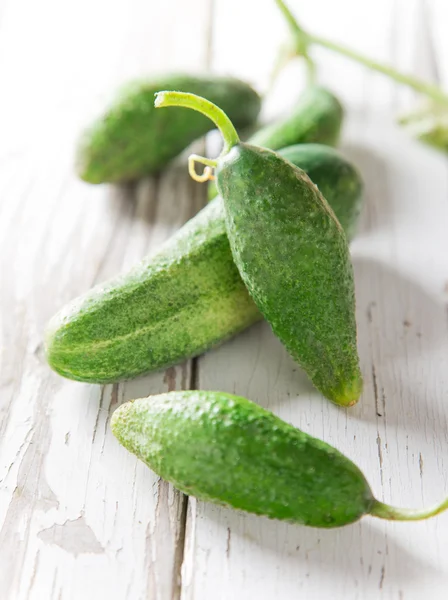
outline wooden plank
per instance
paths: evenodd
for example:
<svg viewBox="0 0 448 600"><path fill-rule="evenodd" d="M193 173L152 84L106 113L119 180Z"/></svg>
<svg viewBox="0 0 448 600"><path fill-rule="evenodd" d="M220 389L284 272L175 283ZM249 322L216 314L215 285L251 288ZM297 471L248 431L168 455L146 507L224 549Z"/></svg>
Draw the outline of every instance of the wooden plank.
<svg viewBox="0 0 448 600"><path fill-rule="evenodd" d="M367 199L359 234L352 247L356 281L360 355L366 388L359 405L347 412L329 404L314 391L264 323L258 325L199 360L199 388L220 389L247 396L292 423L336 446L361 467L379 498L397 505L418 507L440 500L447 492L446 472L448 376L446 304L448 299L446 283L448 170L444 157L410 140L407 134L393 125L392 114L408 105L409 95L397 90L388 81L323 51L316 52L323 82L333 88L351 109L344 137L344 150L359 166L366 180ZM427 522L408 524L388 523L369 518L340 530L320 530L294 526L228 510L190 499L188 506L182 600L268 598L370 599L391 598L416 600L429 593L435 600L445 598L448 579L448 561L443 550L447 543L447 514ZM333 4L319 0L302 9L304 23L315 31L353 45L360 50L412 70L418 53L429 49L418 46L415 27L422 9L418 2L380 2L370 6L346 0ZM257 24L248 30L253 8L231 0L218 1L216 12L219 16L212 57L223 71L235 63L241 76L256 76L262 86L267 54L273 53L278 40L277 18L268 0L257 3ZM295 89L294 67L282 79L283 91ZM285 105L284 93L272 105L272 113ZM235 44L229 46L225 32L231 28ZM244 40L246 51L242 54L237 42ZM260 65L255 59L260 50Z"/></svg>
<svg viewBox="0 0 448 600"><path fill-rule="evenodd" d="M0 182L2 386L0 432L0 586L2 599L177 598L179 593L186 500L120 447L107 428L112 410L125 399L190 386L190 363L124 384L100 387L66 381L51 372L42 359L41 340L46 321L65 302L130 265L153 250L195 212L203 201L204 189L190 181L184 169L174 166L158 179L149 179L133 187L88 186L77 181L72 171L72 151L76 132L89 113L101 106L105 96L127 78L163 69L186 68L200 69L207 60L208 11L206 0L193 0L188 6L172 1L159 4L139 0L90 3L84 0L68 7L53 0L8 2L1 22L0 59L1 99ZM192 13L190 30L184 27L185 18Z"/></svg>
<svg viewBox="0 0 448 600"><path fill-rule="evenodd" d="M212 41L207 24L213 2L167 3L83 1L69 7L51 0L34 3L23 0L0 4L0 76L3 84L0 102L0 232L2 264L0 271L2 358L0 417L0 589L7 598L174 598L180 595L179 567L183 557L182 598L306 597L311 598L418 598L431 591L431 598L444 598L448 567L444 553L446 516L421 525L387 524L369 519L340 531L308 530L233 512L184 499L118 446L107 429L111 410L124 399L191 385L190 364L119 386L96 387L68 382L50 374L42 360L40 343L45 322L61 304L152 251L201 205L203 190L189 182L183 170L171 169L162 177L125 189L94 188L78 183L71 173L71 149L81 123L120 81L151 71L205 66L210 42L215 70L239 74L265 89L277 43L284 37L283 23L268 0L257 3L257 20L249 3L216 0ZM423 505L445 494L446 414L446 228L448 175L444 159L414 143L390 124L390 110L407 106L412 98L382 78L319 49L322 81L334 88L352 110L345 136L345 151L360 166L367 181L368 201L360 234L353 248L357 284L360 351L366 387L362 405L347 414L328 404L314 392L265 325L259 325L198 361L199 387L237 392L256 400L289 421L337 446L361 466L379 497L404 505ZM318 0L304 11L304 23L311 28L424 75L436 63L444 81L442 2L433 2L426 13L422 2L377 2L365 22L365 5L344 0L333 6ZM303 69L296 65L286 70L275 93L268 100L265 116L271 116L291 103L303 82ZM434 51L429 46L432 29L436 32Z"/></svg>

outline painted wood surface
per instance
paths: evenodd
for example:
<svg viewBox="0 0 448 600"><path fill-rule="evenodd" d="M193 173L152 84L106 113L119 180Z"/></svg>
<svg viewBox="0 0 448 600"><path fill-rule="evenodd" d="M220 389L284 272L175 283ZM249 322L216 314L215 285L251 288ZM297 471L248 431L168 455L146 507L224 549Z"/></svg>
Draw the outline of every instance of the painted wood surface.
<svg viewBox="0 0 448 600"><path fill-rule="evenodd" d="M329 404L314 391L264 323L199 359L135 381L101 387L67 381L50 372L42 356L42 334L46 321L63 303L116 273L126 269L161 243L204 204L204 188L190 181L180 158L162 175L128 187L89 186L78 181L72 171L73 143L82 125L118 85L132 77L160 71L187 69L237 74L265 91L276 50L287 32L271 1L207 0L148 2L141 0L62 3L51 0L1 0L0 5L0 290L1 314L0 485L0 599L176 599L191 600L264 598L373 599L445 599L448 582L448 515L414 525L386 523L370 518L342 530L322 531L287 525L207 505L175 492L118 445L107 426L113 409L126 399L172 389L220 389L245 395L343 451L362 468L378 497L396 505L423 506L447 495L448 341L448 163L443 156L414 142L393 124L393 117L416 101L411 92L322 49L315 49L321 81L339 95L349 110L341 149L358 165L366 181L366 202L359 234L352 247L355 268L360 352L366 388L359 406L347 412ZM352 0L301 2L290 0L305 26L428 79L448 85L448 48L444 28L448 11L444 0L379 0L369 6ZM270 119L291 105L304 83L303 67L296 63L286 68L266 102L264 118Z"/></svg>

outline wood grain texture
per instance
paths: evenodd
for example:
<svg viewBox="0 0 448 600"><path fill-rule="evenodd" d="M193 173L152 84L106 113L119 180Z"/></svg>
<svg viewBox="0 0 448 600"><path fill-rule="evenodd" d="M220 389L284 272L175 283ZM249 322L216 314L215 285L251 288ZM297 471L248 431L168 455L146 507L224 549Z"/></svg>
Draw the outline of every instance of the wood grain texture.
<svg viewBox="0 0 448 600"><path fill-rule="evenodd" d="M448 244L447 159L409 139L408 135L393 125L393 114L415 102L413 95L390 82L323 50L316 50L322 82L337 91L351 109L345 132L342 149L360 168L366 180L367 195L361 228L352 250L355 269L360 352L366 389L359 405L347 412L325 402L311 387L264 323L259 325L199 360L199 386L204 389L220 389L248 396L294 424L336 446L361 466L379 499L401 506L422 506L436 501L448 493L446 472L448 378L446 293ZM242 598L373 599L381 598L420 599L425 592L438 599L445 597L448 580L448 561L442 549L448 544L447 515L425 523L393 524L369 518L339 531L320 531L278 523L189 500L182 596L183 600ZM438 69L431 46L432 25L423 2L379 2L369 8L368 26L364 5L346 0L333 4L323 0L302 6L303 25L429 79ZM239 7L239 21L233 21L237 2L218 2L220 29L242 27L238 40L244 36L243 25L249 22L251 9ZM277 107L286 105L293 73L299 81L303 72L295 65L280 78L284 93L277 92ZM224 50L225 34L215 41L214 56L220 57L221 69L234 59ZM249 50L239 62L240 75L254 71ZM251 34L261 47L264 33L259 26ZM270 36L277 35L275 16L270 19ZM269 3L261 2L259 12L270 11Z"/></svg>
<svg viewBox="0 0 448 600"><path fill-rule="evenodd" d="M82 122L104 102L104 98L122 81L160 69L199 68L207 62L208 9L205 1L190 2L188 10L171 1L162 7L142 1L81 3L64 7L50 0L38 4L25 0L7 4L2 22L0 77L2 81L0 156L1 320L2 371L0 441L0 597L7 599L149 598L161 600L179 597L185 519L186 499L121 449L108 428L111 411L124 400L163 391L191 387L190 363L124 384L100 387L69 382L51 373L43 360L41 346L42 331L49 317L68 300L131 265L160 244L199 209L204 200L204 190L190 180L185 170L176 164L159 177L121 188L87 186L76 180L72 166L73 142ZM170 18L174 9L185 19L190 9L196 14L193 36Z"/></svg>
<svg viewBox="0 0 448 600"><path fill-rule="evenodd" d="M185 499L117 445L107 426L112 410L125 399L191 386L235 392L251 398L296 425L338 447L363 469L379 499L403 506L423 506L447 495L448 307L448 167L444 157L414 142L393 124L393 115L415 102L413 93L324 50L316 49L322 83L332 88L350 109L342 150L359 166L366 180L367 198L359 235L352 247L356 279L360 352L366 388L359 406L347 412L331 405L316 393L263 323L194 362L124 384L99 387L66 381L51 373L42 358L41 339L46 320L66 301L129 266L155 248L203 205L204 189L188 179L181 160L160 176L123 188L86 186L72 175L72 147L79 128L121 81L150 72L210 67L216 72L237 74L265 90L276 49L287 33L270 0L253 3L231 0L149 3L143 0L64 3L49 0L0 3L0 298L1 370L0 429L0 598L11 599L189 600L269 598L420 600L425 593L434 600L445 599L448 580L448 515L424 523L396 524L370 519L338 531L321 531L283 524ZM379 0L368 8L353 0L318 0L305 6L291 0L306 26L426 78L448 83L448 51L444 26L448 13L444 0ZM304 82L304 68L295 62L285 70L264 108L264 118L271 118L293 103Z"/></svg>

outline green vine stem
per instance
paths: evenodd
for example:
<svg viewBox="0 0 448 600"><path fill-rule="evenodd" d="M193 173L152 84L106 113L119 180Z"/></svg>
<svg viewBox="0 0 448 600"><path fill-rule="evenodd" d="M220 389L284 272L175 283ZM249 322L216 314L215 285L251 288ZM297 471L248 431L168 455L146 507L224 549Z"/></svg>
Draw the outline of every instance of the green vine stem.
<svg viewBox="0 0 448 600"><path fill-rule="evenodd" d="M232 123L225 113L218 107L206 99L191 93L178 92L174 91L162 91L155 94L155 100L154 107L159 108L173 106L189 108L199 112L210 119L214 123L221 133L224 143L223 149L220 156L226 155L233 147L239 143L239 137ZM217 167L217 160L209 159L192 153L189 158L189 172L192 178L197 181L202 182L213 179L212 168ZM206 166L202 175L197 174L195 168L196 161Z"/></svg>
<svg viewBox="0 0 448 600"><path fill-rule="evenodd" d="M435 516L448 509L448 499L445 499L443 502L429 509L408 509L393 507L376 500L369 514L376 517L389 520L404 521L416 521L426 519Z"/></svg>
<svg viewBox="0 0 448 600"><path fill-rule="evenodd" d="M384 65L365 56L344 46L321 37L310 34L304 31L290 11L283 0L275 0L278 7L288 24L296 44L296 52L298 56L308 55L308 48L313 44L318 45L345 56L359 63L392 79L397 82L405 85L441 104L448 106L448 95L444 93L440 87L427 83L407 74L402 73L388 65Z"/></svg>
<svg viewBox="0 0 448 600"><path fill-rule="evenodd" d="M279 0L277 4L288 23L292 33L295 47L295 54L303 58L306 63L308 71L308 82L311 84L315 82L316 76L316 66L309 54L309 40L307 36L283 1ZM273 78L276 78L281 67L281 64L275 65ZM288 48L289 57L288 55L287 58L292 57Z"/></svg>

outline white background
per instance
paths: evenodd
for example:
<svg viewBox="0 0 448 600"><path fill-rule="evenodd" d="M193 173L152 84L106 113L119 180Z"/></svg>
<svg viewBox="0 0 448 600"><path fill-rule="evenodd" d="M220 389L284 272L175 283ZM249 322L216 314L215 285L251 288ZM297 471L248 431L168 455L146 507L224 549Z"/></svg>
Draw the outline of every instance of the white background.
<svg viewBox="0 0 448 600"><path fill-rule="evenodd" d="M124 271L161 243L204 204L205 187L190 181L181 161L159 176L125 188L83 185L72 173L72 149L80 127L118 85L129 78L165 70L203 70L240 75L264 92L277 48L288 31L271 0L164 0L80 0L71 3L52 0L0 0L0 250L1 346L0 461L0 599L186 600L309 599L445 599L448 582L448 514L422 523L388 523L370 518L341 530L308 529L246 515L183 498L118 445L107 427L111 412L122 400L191 385L191 362L129 383L101 387L66 381L50 372L42 357L41 340L46 320L68 300L120 271ZM197 361L199 387L234 392L249 397L298 426L336 446L361 466L379 499L398 505L417 507L437 502L448 493L447 469L448 363L448 171L446 157L417 143L394 125L393 117L416 101L412 93L324 49L315 49L320 81L338 94L349 111L341 148L361 169L368 189L359 234L352 246L357 288L359 347L366 389L358 406L347 411L330 404L317 394L263 323ZM441 85L448 82L447 6L445 0L379 0L369 4L352 0L290 1L306 27ZM303 84L303 67L296 63L285 70L266 106L265 119L292 105Z"/></svg>

